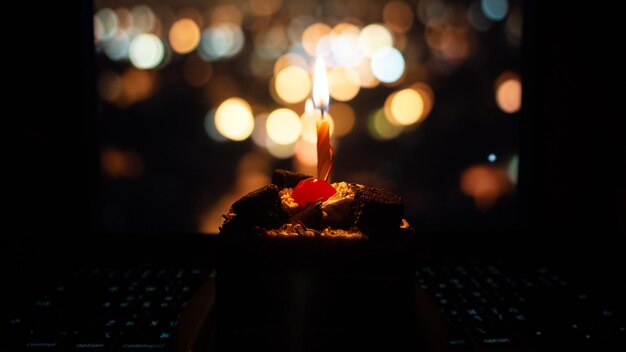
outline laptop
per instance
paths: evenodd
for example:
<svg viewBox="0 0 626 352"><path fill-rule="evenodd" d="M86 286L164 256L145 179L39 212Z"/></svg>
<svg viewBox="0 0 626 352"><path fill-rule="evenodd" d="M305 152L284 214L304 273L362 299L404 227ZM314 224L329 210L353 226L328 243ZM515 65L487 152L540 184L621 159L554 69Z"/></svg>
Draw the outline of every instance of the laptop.
<svg viewBox="0 0 626 352"><path fill-rule="evenodd" d="M588 116L612 116L613 92L596 89L578 90L574 85L580 81L601 87L616 64L603 66L591 53L578 51L576 18L531 2L369 2L376 19L345 22L361 29L381 21L397 42L407 41L401 55L416 58L425 65L405 74L414 81L360 89L353 100L335 101L337 119L352 112L356 124L337 143L336 177L391 187L406 196L408 216L420 235L416 283L438 306L446 325L445 348L452 350L550 350L573 347L618 347L624 344L624 315L620 251L624 236L623 179L618 172L602 172L593 152L607 153L616 163L622 159L611 124L583 124ZM229 141L215 129L216 109L224 94L235 92L257 113L259 101L304 113L304 103L277 104L271 88L260 92L250 87L269 83L263 55L272 56L272 40L282 32L290 44L289 29L304 30L313 23L306 13L326 18L331 31L348 12L360 10L350 3L301 6L289 3L249 1L247 9L259 12L241 19L246 42L237 54L232 46L218 59L215 45L186 54L184 48L165 47L156 68L138 68L155 37L144 35L144 48L132 57L115 60L115 44L128 40L129 56L131 36L104 40L114 26L129 25L129 19L147 27L158 13L160 25L191 25L175 19L190 19L201 30L214 20L203 11L217 8L230 21L200 36L239 39L236 25L242 9L216 3L166 7L99 3L82 5L81 22L84 26L79 67L87 73L79 86L96 88L77 91L86 110L88 114L87 132L71 139L88 145L89 195L69 208L57 206L61 194L48 188L57 184L70 188L67 176L51 175L57 168L51 150L39 151L39 165L24 168L30 186L44 196L42 221L31 220L33 231L19 231L6 245L10 310L3 340L17 350L168 350L175 348L205 350L211 347L210 307L202 300L203 313L192 319L182 315L196 294L208 294L213 274L214 236L198 234L215 232L215 207L254 185L239 175L260 174L271 165L306 170L306 163L270 142L257 146L254 134L242 142ZM435 93L432 109L422 122L399 129L385 119L384 102L390 94L421 81ZM515 99L472 105L468 92L486 90L493 97L505 81L515 90L516 73L523 84L522 109L514 113ZM488 88L471 86L473 64L491 71ZM509 52L497 54L488 65L483 45L496 37ZM442 18L459 18L462 9L470 38ZM607 136L600 144L584 145L578 137L583 132ZM402 166L395 153L401 150L421 162L414 167ZM368 160L357 152L365 144L371 163L349 174L350 157L362 166ZM272 23L268 18L283 19L287 10L305 13L298 21ZM584 64L603 74L593 77L572 75ZM411 28L403 34L403 11L408 6L413 11ZM169 302L165 286L176 292L176 308L152 306ZM495 191L480 187L485 178L505 182ZM118 291L130 285L145 292L142 298ZM515 15L523 24L523 35L515 45ZM172 41L163 30L151 29L157 39ZM463 57L463 45L477 45L481 47ZM289 52L300 57L308 56L305 46ZM180 323L191 324L189 336L182 336ZM55 146L62 144L41 133L38 137ZM255 24L269 30L251 36ZM252 53L250 40L266 50ZM53 182L41 180L41 169L45 170ZM427 49L435 59L429 61L421 51ZM102 311L117 305L104 320ZM416 90L427 103L428 91ZM435 136L446 136L445 143L438 143ZM122 306L130 295L134 302ZM349 60L349 54L334 59ZM418 47L410 39L421 40Z"/></svg>

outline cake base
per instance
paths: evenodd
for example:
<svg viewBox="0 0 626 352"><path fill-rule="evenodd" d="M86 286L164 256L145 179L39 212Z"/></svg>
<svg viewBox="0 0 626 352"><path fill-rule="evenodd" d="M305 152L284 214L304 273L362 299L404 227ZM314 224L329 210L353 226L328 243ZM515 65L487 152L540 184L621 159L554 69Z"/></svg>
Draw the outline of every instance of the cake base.
<svg viewBox="0 0 626 352"><path fill-rule="evenodd" d="M258 238L242 241L221 237L217 265L216 289L217 343L219 350L241 350L246 349L282 351L377 350L420 350L420 338L416 336L414 262L414 240L409 237L388 242L339 238Z"/></svg>

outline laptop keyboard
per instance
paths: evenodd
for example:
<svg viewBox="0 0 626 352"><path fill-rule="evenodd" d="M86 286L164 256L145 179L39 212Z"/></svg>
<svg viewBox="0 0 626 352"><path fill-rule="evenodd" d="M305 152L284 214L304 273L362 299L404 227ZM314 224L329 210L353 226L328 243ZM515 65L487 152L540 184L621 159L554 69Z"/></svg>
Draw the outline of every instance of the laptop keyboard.
<svg viewBox="0 0 626 352"><path fill-rule="evenodd" d="M423 266L416 270L416 278L419 285L428 292L436 302L444 316L448 327L448 344L451 350L473 350L508 349L552 350L574 346L578 349L587 347L591 350L600 346L626 346L625 315L611 301L602 299L588 291L569 283L567 279L544 268L518 273L502 270L496 266L470 265L445 265Z"/></svg>
<svg viewBox="0 0 626 352"><path fill-rule="evenodd" d="M128 269L100 268L78 271L75 275L34 299L29 306L10 317L8 333L18 344L17 349L31 351L107 351L111 350L130 351L154 351L169 350L183 310L194 292L212 273L204 269L194 268L154 268L147 265Z"/></svg>
<svg viewBox="0 0 626 352"><path fill-rule="evenodd" d="M439 264L419 266L415 273L417 283L431 295L445 317L448 329L448 343L451 351L480 350L527 350L552 350L567 347L626 346L624 312L607 300L572 284L565 278L544 268L518 273L493 266L474 264L464 265ZM19 346L12 346L20 350L45 351L69 350L74 351L154 351L169 350L183 310L194 292L214 271L195 268L159 268L141 266L129 269L103 268L83 270L34 299L25 309L20 309L8 318L8 327L5 331Z"/></svg>

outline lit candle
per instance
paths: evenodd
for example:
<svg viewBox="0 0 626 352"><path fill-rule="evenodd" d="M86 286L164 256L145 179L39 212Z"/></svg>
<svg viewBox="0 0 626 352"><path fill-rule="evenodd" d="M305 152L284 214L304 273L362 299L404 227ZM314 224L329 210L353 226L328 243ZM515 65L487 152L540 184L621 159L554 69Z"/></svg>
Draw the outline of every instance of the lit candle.
<svg viewBox="0 0 626 352"><path fill-rule="evenodd" d="M334 150L330 143L330 131L329 122L324 119L324 113L328 111L329 103L329 90L325 63L321 57L316 60L314 69L313 92L313 103L316 109L320 110L321 118L316 124L317 130L317 177L327 182L330 182L330 174L332 170L334 155Z"/></svg>

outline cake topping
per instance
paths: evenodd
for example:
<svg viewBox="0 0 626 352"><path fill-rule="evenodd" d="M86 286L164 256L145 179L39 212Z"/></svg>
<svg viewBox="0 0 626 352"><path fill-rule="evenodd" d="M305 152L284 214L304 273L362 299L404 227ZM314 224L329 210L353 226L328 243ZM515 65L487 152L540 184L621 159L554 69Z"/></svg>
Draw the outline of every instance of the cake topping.
<svg viewBox="0 0 626 352"><path fill-rule="evenodd" d="M224 222L220 230L222 234L242 237L259 235L282 236L346 237L350 238L391 239L401 234L411 232L411 227L402 217L404 209L402 198L390 191L361 185L354 183L340 182L329 184L323 180L309 177L305 179L306 175L283 170L276 170L271 184L249 193L234 203L229 211L224 217Z"/></svg>
<svg viewBox="0 0 626 352"><path fill-rule="evenodd" d="M319 200L325 201L335 194L336 190L326 182L317 178L311 178L300 181L293 191L291 197L298 203L301 208L305 207L309 203Z"/></svg>

